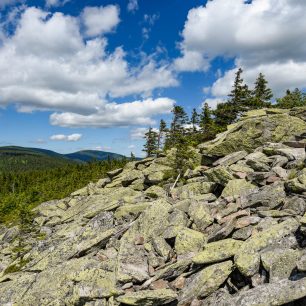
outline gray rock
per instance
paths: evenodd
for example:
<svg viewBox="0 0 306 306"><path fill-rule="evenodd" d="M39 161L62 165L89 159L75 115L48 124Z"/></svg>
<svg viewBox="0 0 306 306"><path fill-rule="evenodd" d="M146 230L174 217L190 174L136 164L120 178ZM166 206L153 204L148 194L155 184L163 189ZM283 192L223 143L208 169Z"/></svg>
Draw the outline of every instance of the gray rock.
<svg viewBox="0 0 306 306"><path fill-rule="evenodd" d="M284 188L284 184L279 182L278 182L271 185L265 186L257 190L253 190L247 193L242 195L239 201L242 208L258 206L264 206L268 207L272 209L278 206L284 202L286 197L286 194Z"/></svg>
<svg viewBox="0 0 306 306"><path fill-rule="evenodd" d="M306 296L306 278L304 278L296 281L282 280L274 283L262 285L247 291L243 291L239 293L231 299L228 300L219 306L244 306L267 305L283 305L287 303L295 301Z"/></svg>
<svg viewBox="0 0 306 306"><path fill-rule="evenodd" d="M217 160L217 161L213 163L213 166L217 166L220 165L225 166L229 166L236 163L237 162L242 159L249 154L245 151L239 151L228 155L222 158Z"/></svg>

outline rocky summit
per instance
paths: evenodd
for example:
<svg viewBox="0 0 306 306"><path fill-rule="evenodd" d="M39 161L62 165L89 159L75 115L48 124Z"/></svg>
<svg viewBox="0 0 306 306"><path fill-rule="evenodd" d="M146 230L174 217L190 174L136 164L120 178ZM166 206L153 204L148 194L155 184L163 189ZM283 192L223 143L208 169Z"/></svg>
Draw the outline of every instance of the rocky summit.
<svg viewBox="0 0 306 306"><path fill-rule="evenodd" d="M305 156L306 132L306 108L297 108L290 110L266 109L248 112L214 140L200 145L194 152L189 169L177 184L170 183L168 174L172 167L175 149L161 156L128 163L125 167L108 173L108 177L75 192L65 199L43 203L34 210L35 218L31 231L22 231L17 227L0 227L0 305L85 305L89 306L150 305L175 305L188 306L213 305L218 306L285 305L306 305L306 178Z"/></svg>

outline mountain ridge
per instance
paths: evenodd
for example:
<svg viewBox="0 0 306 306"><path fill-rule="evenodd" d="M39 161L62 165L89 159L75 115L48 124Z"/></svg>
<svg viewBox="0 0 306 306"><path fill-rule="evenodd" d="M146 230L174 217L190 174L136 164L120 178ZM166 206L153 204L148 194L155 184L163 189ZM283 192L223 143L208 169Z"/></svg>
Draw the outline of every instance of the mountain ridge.
<svg viewBox="0 0 306 306"><path fill-rule="evenodd" d="M54 151L40 148L25 147L17 146L2 146L0 149L0 170L7 171L34 169L40 169L56 167L60 167L66 164L73 163L81 163L88 162L96 160L101 161L107 160L108 158L113 159L120 159L125 158L124 156L116 153L100 151L96 150L84 150L71 153L65 154L58 153Z"/></svg>

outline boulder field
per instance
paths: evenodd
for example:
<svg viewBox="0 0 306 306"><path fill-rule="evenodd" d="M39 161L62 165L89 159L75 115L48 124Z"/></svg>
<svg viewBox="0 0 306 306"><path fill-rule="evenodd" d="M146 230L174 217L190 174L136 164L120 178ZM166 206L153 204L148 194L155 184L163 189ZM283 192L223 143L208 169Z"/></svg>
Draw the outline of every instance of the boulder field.
<svg viewBox="0 0 306 306"><path fill-rule="evenodd" d="M43 203L34 210L35 218L30 232L21 232L18 227L0 227L0 305L84 305L88 306L161 305L199 306L306 305L306 169L305 165L306 123L306 108L298 108L290 110L267 109L248 112L225 132L217 136L215 140L202 144L196 148L188 170L174 188L168 181L175 149L161 156L128 163L125 167L108 173L108 177L75 192L65 199Z"/></svg>

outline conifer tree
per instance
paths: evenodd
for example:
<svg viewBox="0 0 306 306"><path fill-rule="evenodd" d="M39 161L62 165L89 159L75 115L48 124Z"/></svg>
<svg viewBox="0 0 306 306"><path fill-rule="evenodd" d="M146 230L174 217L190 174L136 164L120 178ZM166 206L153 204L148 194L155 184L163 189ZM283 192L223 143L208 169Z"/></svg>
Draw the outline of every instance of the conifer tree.
<svg viewBox="0 0 306 306"><path fill-rule="evenodd" d="M158 142L157 147L158 145L158 149L159 153L161 151L162 143L162 139L164 135L167 130L167 126L165 121L162 118L160 121L158 137Z"/></svg>
<svg viewBox="0 0 306 306"><path fill-rule="evenodd" d="M305 106L306 104L306 95L301 92L297 87L292 93L289 89L288 89L285 96L276 100L277 101L276 106L276 107L283 108L289 108L289 109L294 107Z"/></svg>
<svg viewBox="0 0 306 306"><path fill-rule="evenodd" d="M250 96L250 90L249 90L247 85L243 83L242 75L243 71L240 67L236 73L233 88L229 95L229 99L228 101L231 105L233 109L234 110L230 113L233 113L233 117L232 121L234 121L241 111L244 111L247 107L249 102ZM235 114L235 119L234 117Z"/></svg>
<svg viewBox="0 0 306 306"><path fill-rule="evenodd" d="M185 125L189 122L188 117L183 107L179 106L174 106L173 110L172 108L173 118L171 124L170 130L167 135L165 145L165 150L166 150L175 146L177 142L180 135L185 135L186 133Z"/></svg>
<svg viewBox="0 0 306 306"><path fill-rule="evenodd" d="M252 108L259 108L268 107L271 105L270 101L273 96L272 90L267 86L268 82L265 78L265 76L261 73L260 72L255 82L255 86L253 91L252 92Z"/></svg>
<svg viewBox="0 0 306 306"><path fill-rule="evenodd" d="M201 136L201 141L205 141L210 139L214 137L216 133L216 131L214 121L212 118L212 112L208 104L209 103L205 103L202 108L202 111L200 117L200 126L202 137Z"/></svg>
<svg viewBox="0 0 306 306"><path fill-rule="evenodd" d="M133 152L131 152L130 155L130 161L135 161L136 159L136 158Z"/></svg>
<svg viewBox="0 0 306 306"><path fill-rule="evenodd" d="M147 153L147 157L150 157L156 155L158 150L158 136L157 132L153 131L152 127L150 127L147 133L146 132L144 137L146 140L146 144L145 142L143 151Z"/></svg>
<svg viewBox="0 0 306 306"><path fill-rule="evenodd" d="M196 110L195 107L192 112L190 123L192 125L192 129L193 133L197 132L197 127L199 124L199 115Z"/></svg>

